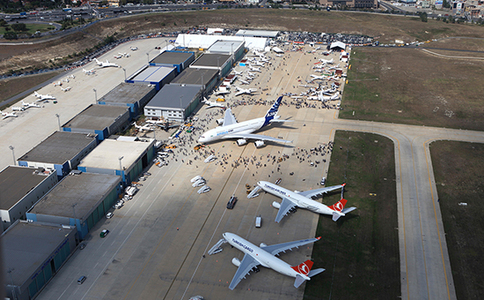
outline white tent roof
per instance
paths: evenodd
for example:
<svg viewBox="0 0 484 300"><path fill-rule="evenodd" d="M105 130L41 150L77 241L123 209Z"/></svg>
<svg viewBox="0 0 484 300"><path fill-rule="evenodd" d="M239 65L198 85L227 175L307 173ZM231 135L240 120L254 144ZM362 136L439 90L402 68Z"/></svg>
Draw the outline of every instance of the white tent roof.
<svg viewBox="0 0 484 300"><path fill-rule="evenodd" d="M331 49L337 47L339 47L343 49L346 49L346 44L342 42L338 41L331 43L330 48Z"/></svg>
<svg viewBox="0 0 484 300"><path fill-rule="evenodd" d="M250 50L255 49L263 51L267 43L267 38L262 38L235 36L211 35L180 34L179 34L175 42L175 46L187 47L188 48L208 48L217 41L245 41L245 47Z"/></svg>

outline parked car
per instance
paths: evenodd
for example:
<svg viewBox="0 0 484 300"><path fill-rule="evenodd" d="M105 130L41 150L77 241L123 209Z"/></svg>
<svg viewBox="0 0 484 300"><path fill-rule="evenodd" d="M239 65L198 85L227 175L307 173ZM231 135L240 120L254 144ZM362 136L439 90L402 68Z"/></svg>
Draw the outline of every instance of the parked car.
<svg viewBox="0 0 484 300"><path fill-rule="evenodd" d="M106 215L106 219L109 219L113 217L115 215L111 212L108 212Z"/></svg>
<svg viewBox="0 0 484 300"><path fill-rule="evenodd" d="M233 209L237 201L237 197L236 197L233 195L232 195L228 203L227 204L227 209Z"/></svg>
<svg viewBox="0 0 484 300"><path fill-rule="evenodd" d="M79 246L79 249L82 250L86 247L86 244L85 243L81 243Z"/></svg>
<svg viewBox="0 0 484 300"><path fill-rule="evenodd" d="M105 229L101 231L100 236L102 238L106 237L109 233L109 230Z"/></svg>
<svg viewBox="0 0 484 300"><path fill-rule="evenodd" d="M84 283L84 281L88 278L85 276L81 276L77 281L79 285Z"/></svg>

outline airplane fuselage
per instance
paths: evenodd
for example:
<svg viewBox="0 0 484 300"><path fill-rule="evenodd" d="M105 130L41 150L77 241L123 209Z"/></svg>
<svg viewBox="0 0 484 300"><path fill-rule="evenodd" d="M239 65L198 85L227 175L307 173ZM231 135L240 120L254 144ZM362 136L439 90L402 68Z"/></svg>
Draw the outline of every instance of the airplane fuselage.
<svg viewBox="0 0 484 300"><path fill-rule="evenodd" d="M293 277L295 278L297 274L303 277L307 280L310 280L307 276L297 272L288 264L282 260L264 250L259 247L235 234L231 233L224 233L223 236L226 241L231 245L244 253L249 255L263 266L267 268L270 268L277 272L287 276Z"/></svg>
<svg viewBox="0 0 484 300"><path fill-rule="evenodd" d="M263 118L258 118L250 120L245 121L238 123L216 128L209 130L202 134L199 140L200 143L210 142L218 140L223 139L228 136L238 133L248 134L260 129L263 127L265 120L264 116Z"/></svg>
<svg viewBox="0 0 484 300"><path fill-rule="evenodd" d="M308 198L297 193L289 190L282 187L269 182L264 181L260 181L256 184L259 186L265 191L274 195L281 198L287 198L295 203L296 206L302 208L307 209L319 214L332 215L334 211L327 206L323 204Z"/></svg>

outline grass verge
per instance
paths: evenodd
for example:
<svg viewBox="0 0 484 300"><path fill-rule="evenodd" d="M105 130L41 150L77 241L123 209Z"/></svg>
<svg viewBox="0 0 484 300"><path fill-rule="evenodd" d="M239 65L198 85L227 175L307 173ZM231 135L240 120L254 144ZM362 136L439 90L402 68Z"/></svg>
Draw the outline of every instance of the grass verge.
<svg viewBox="0 0 484 300"><path fill-rule="evenodd" d="M344 197L348 200L347 207L356 206L356 210L341 218L335 224L328 215L320 217L316 235L323 237L321 241L314 244L312 256L316 267L324 267L326 271L312 278L306 285L304 299L396 299L401 295L397 210L394 155L394 145L392 141L380 135L341 131L337 131L326 186L347 182ZM323 199L324 204L333 204L341 198L338 192Z"/></svg>
<svg viewBox="0 0 484 300"><path fill-rule="evenodd" d="M52 78L60 74L58 72L48 72L50 73L35 75L27 76L11 79L4 80L0 81L0 102L4 101L27 90ZM0 109L5 109L2 106Z"/></svg>
<svg viewBox="0 0 484 300"><path fill-rule="evenodd" d="M484 192L484 177L483 173L484 167L484 144L443 141L437 141L430 145L433 167L448 249L457 299L484 299L484 286L482 282L482 271L484 267L484 259L481 252L484 247L484 240L481 235L484 231Z"/></svg>

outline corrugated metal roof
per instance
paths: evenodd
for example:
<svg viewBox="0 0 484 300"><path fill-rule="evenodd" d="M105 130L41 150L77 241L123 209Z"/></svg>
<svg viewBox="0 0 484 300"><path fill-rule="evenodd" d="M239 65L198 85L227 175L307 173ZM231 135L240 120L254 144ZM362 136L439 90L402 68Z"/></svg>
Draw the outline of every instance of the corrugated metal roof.
<svg viewBox="0 0 484 300"><path fill-rule="evenodd" d="M169 84L164 86L153 98L144 108L167 108L184 109L195 99L203 87L200 85L173 85Z"/></svg>
<svg viewBox="0 0 484 300"><path fill-rule="evenodd" d="M217 41L241 41L245 42L245 47L251 50L254 49L263 50L267 43L267 38L252 37L242 36L234 36L212 35L205 35L183 34L179 34L174 45L178 46L190 48L208 48L212 45Z"/></svg>
<svg viewBox="0 0 484 300"><path fill-rule="evenodd" d="M279 33L279 31L275 31L255 30L248 30L240 29L236 34L236 36L256 37L260 37L275 38Z"/></svg>
<svg viewBox="0 0 484 300"><path fill-rule="evenodd" d="M175 69L174 67L156 66L146 66L142 71L134 75L134 76L130 78L128 79L134 81L151 82L160 82Z"/></svg>

